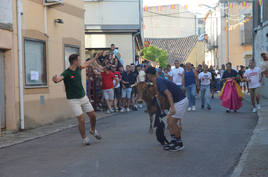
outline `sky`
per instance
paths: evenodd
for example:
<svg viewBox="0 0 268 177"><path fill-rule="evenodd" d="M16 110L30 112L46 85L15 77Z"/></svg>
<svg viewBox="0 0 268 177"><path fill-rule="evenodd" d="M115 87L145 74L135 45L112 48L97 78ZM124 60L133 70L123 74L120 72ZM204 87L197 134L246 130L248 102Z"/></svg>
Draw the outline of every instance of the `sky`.
<svg viewBox="0 0 268 177"><path fill-rule="evenodd" d="M202 17L203 16L204 16L209 9L207 7L203 6L199 6L199 4L205 4L212 7L215 7L219 0L143 0L143 5L146 6L153 6L166 5L179 4L185 6L183 5L187 5L188 6L188 10L194 12L194 13L198 13L197 15Z"/></svg>

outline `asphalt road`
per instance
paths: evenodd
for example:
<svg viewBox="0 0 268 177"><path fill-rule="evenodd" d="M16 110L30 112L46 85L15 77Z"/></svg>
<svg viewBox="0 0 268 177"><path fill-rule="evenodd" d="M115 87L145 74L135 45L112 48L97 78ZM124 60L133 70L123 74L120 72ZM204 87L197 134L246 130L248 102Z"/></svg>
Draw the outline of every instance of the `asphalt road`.
<svg viewBox="0 0 268 177"><path fill-rule="evenodd" d="M248 142L256 123L257 115L252 113L249 103L245 102L242 109L237 113L227 114L220 105L220 101L216 99L212 101L212 111L201 110L199 104L197 112L188 112L183 123L183 138L185 146L184 150L180 152L165 152L157 141L154 135L148 133L149 121L147 114L142 112L136 112L126 113L102 119L97 122L98 126L98 130L103 134L103 141L98 141L91 137L92 143L90 146L82 146L80 137L77 128L72 128L59 133L0 150L0 177L228 177L231 173L245 147Z"/></svg>

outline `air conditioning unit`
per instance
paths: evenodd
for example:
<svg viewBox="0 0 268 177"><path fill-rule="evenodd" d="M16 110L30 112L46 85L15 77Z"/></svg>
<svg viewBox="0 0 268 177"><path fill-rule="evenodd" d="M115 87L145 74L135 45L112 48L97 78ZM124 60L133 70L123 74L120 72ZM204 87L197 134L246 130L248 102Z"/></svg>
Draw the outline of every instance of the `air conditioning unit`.
<svg viewBox="0 0 268 177"><path fill-rule="evenodd" d="M44 0L44 5L49 6L61 4L63 4L63 0Z"/></svg>

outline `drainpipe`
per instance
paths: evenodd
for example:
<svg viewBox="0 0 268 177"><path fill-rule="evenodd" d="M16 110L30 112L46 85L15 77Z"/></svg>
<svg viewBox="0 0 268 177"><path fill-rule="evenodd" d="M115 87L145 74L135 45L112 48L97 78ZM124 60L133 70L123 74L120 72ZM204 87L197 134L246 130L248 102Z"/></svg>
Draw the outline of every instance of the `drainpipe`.
<svg viewBox="0 0 268 177"><path fill-rule="evenodd" d="M23 15L23 11L20 0L17 0L17 18L18 42L18 49L19 67L19 87L20 105L20 129L23 130L24 128L24 90L23 83L23 67L22 50L22 32L21 19L21 15Z"/></svg>
<svg viewBox="0 0 268 177"><path fill-rule="evenodd" d="M255 15L257 15L255 11L255 1L253 0L252 3L252 12L253 16L252 21L253 19L252 25L253 23L252 28L252 57L254 61L256 61L255 56Z"/></svg>
<svg viewBox="0 0 268 177"><path fill-rule="evenodd" d="M47 34L47 7L44 3L44 13L43 11L44 17L44 33Z"/></svg>
<svg viewBox="0 0 268 177"><path fill-rule="evenodd" d="M132 49L134 57L132 58L134 58L133 61L135 65L136 50L135 49L135 37L140 34L142 33L138 32L136 33L134 33L132 39Z"/></svg>

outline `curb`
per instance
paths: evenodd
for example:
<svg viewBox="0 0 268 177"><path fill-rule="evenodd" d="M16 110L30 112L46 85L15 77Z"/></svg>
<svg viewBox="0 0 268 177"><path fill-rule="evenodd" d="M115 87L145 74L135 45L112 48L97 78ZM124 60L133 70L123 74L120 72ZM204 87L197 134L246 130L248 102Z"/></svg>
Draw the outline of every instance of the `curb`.
<svg viewBox="0 0 268 177"><path fill-rule="evenodd" d="M48 133L43 134L41 135L35 136L28 138L22 139L24 140L19 140L15 141L12 143L1 145L0 144L0 149L2 149L13 146L19 144L20 144L38 139L44 137L55 134L68 129L78 126L78 123L74 123L76 124L73 124L59 128ZM102 119L111 117L120 114L118 113L114 113L112 114L111 114L97 118L97 120L101 120ZM87 123L90 121L88 120L86 121L84 122Z"/></svg>
<svg viewBox="0 0 268 177"><path fill-rule="evenodd" d="M260 124L259 113L256 115L258 115L258 119L257 124L253 131L252 136L251 136L247 145L240 158L238 163L235 167L231 176L232 177L240 177L241 174L244 168L246 162L248 158L249 152L254 143L253 143L257 136L257 128L259 125Z"/></svg>
<svg viewBox="0 0 268 177"><path fill-rule="evenodd" d="M262 118L261 111L257 111L257 123L252 133L252 135L249 140L249 141L240 158L237 165L235 167L230 177L240 177L244 169L245 164L248 158L249 152L253 145L254 145L254 141L257 139L258 135L259 127L261 126ZM249 102L250 102L250 97L246 97L245 100Z"/></svg>

